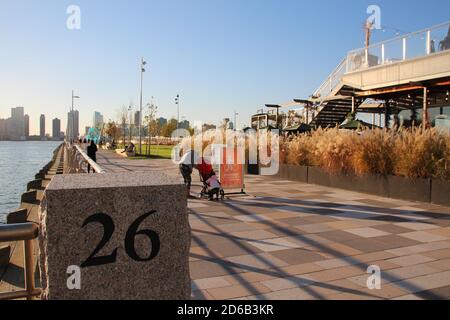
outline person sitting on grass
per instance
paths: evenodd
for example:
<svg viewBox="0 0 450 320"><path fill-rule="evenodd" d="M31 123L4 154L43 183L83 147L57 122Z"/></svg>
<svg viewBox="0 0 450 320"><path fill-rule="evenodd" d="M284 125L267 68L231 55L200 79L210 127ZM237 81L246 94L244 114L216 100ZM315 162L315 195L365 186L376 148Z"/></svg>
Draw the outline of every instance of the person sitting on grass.
<svg viewBox="0 0 450 320"><path fill-rule="evenodd" d="M122 152L123 153L134 153L135 147L135 146L131 141L130 143L127 147L126 145L125 148Z"/></svg>

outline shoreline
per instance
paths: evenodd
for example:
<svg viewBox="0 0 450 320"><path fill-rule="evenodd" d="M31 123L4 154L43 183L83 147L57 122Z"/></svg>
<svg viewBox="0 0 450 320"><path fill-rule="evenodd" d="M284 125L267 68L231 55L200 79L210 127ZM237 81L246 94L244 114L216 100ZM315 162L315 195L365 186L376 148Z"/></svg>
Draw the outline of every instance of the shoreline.
<svg viewBox="0 0 450 320"><path fill-rule="evenodd" d="M54 149L51 156L51 160L45 165L34 175L34 179L27 182L26 185L25 192L19 195L20 197L20 201L19 205L15 210L8 212L2 214L3 218L0 220L0 224L6 224L26 222L29 214L28 209L25 208L27 204L32 203L36 201L37 190L42 186L42 181L45 177L49 170L54 164L57 156L64 143L61 143ZM22 142L36 142L28 140ZM43 142L56 142L54 141L40 141ZM10 142L16 142L15 140Z"/></svg>

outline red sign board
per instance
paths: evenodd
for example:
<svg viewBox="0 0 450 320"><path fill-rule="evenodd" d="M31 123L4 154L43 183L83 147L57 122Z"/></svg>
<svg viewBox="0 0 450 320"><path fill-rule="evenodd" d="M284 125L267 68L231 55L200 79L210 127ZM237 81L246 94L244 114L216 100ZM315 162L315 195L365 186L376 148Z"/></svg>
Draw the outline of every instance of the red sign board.
<svg viewBox="0 0 450 320"><path fill-rule="evenodd" d="M233 153L234 155L234 161L227 161L227 150L225 146L222 150L220 167L219 172L220 177L220 181L222 185L222 188L227 189L244 189L244 168L243 164L238 164L237 158L237 149L235 149Z"/></svg>

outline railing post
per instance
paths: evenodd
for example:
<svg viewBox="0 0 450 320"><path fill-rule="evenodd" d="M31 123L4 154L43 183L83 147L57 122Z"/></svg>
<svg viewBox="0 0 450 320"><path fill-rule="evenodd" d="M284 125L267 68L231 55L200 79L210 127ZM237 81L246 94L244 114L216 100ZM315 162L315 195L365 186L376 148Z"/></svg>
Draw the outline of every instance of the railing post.
<svg viewBox="0 0 450 320"><path fill-rule="evenodd" d="M381 63L384 64L385 62L385 45L384 42L381 46L381 55L382 55L381 59Z"/></svg>
<svg viewBox="0 0 450 320"><path fill-rule="evenodd" d="M33 240L28 239L24 241L24 258L25 284L25 288L28 294L27 299L28 300L32 300L35 289L34 267L33 258Z"/></svg>
<svg viewBox="0 0 450 320"><path fill-rule="evenodd" d="M403 60L406 60L407 52L407 46L406 37L404 37L403 40Z"/></svg>
<svg viewBox="0 0 450 320"><path fill-rule="evenodd" d="M365 65L367 69L369 66L369 51L367 47L365 50Z"/></svg>
<svg viewBox="0 0 450 320"><path fill-rule="evenodd" d="M431 54L431 30L429 30L427 31L426 44L426 49L427 55Z"/></svg>

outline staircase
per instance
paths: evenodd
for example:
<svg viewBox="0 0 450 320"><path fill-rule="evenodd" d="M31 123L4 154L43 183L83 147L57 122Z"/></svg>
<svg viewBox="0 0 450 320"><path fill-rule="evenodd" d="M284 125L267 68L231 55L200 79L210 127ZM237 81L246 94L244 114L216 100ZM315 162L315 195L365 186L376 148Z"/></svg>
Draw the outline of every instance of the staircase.
<svg viewBox="0 0 450 320"><path fill-rule="evenodd" d="M311 100L313 107L313 115L308 122L309 125L315 127L333 127L341 124L352 110L352 96L355 91L353 88L346 86L342 83L342 78L347 69L347 57L341 61L341 62L314 93ZM362 99L355 99L355 109L364 102Z"/></svg>

